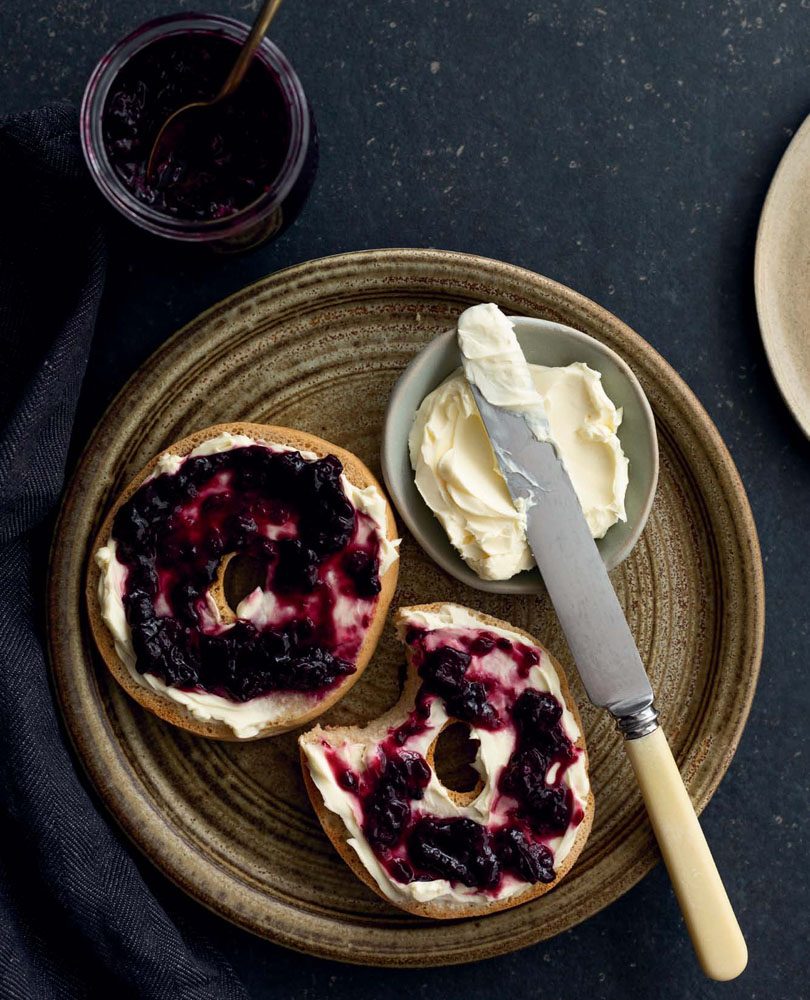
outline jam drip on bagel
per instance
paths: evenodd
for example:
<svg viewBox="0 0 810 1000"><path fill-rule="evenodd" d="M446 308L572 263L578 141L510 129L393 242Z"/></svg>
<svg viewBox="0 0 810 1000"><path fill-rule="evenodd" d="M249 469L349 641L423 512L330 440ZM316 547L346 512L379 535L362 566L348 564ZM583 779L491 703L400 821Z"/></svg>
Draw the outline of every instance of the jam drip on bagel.
<svg viewBox="0 0 810 1000"><path fill-rule="evenodd" d="M140 672L153 674L172 687L207 691L242 702L273 691L324 692L355 669L354 663L379 592L379 536L372 518L352 505L342 487L342 463L331 455L316 460L304 458L300 452L258 444L184 459L175 471L159 473L142 484L117 512L112 528L117 560L127 568L123 601ZM224 621L209 594L225 557L232 554L250 557L259 567L265 583L241 602L230 620Z"/></svg>
<svg viewBox="0 0 810 1000"><path fill-rule="evenodd" d="M484 630L446 629L431 632L414 627L404 633L421 682L410 715L378 742L362 771L349 768L339 748L323 743L326 759L338 785L355 799L363 833L373 852L390 877L403 884L441 879L496 895L507 878L530 884L555 881L554 847L560 837L581 822L585 813L564 776L581 753L564 730L562 704L549 692L537 689L530 679L532 668L540 663L540 653L529 645ZM487 824L464 815L435 816L425 804L426 790L435 776L426 756L411 747L430 745L431 705L440 698L449 721L462 721L479 730L503 734L509 747L495 780L494 799Z"/></svg>

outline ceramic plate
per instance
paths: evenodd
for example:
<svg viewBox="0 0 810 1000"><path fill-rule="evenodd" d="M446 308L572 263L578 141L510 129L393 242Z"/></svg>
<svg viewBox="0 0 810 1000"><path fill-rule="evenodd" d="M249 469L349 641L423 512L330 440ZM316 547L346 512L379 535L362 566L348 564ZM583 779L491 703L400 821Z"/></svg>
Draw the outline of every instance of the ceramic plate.
<svg viewBox="0 0 810 1000"><path fill-rule="evenodd" d="M430 338L452 326L460 310L477 301L495 301L508 313L543 317L581 329L612 347L633 367L653 407L659 433L661 465L657 496L645 531L630 557L611 575L658 695L663 720L695 806L702 810L729 764L746 720L759 667L763 626L762 568L753 520L738 474L712 423L689 389L653 349L612 315L571 290L523 269L485 259L440 251L382 250L314 260L265 279L209 310L165 344L130 381L106 413L83 454L65 498L52 553L49 622L52 666L66 723L88 773L120 825L160 869L198 900L244 928L298 950L351 962L398 966L422 966L469 961L507 952L561 932L612 902L648 872L659 858L635 784L610 718L587 704L548 598L482 594L447 576L405 534L396 604L451 600L474 606L538 635L565 666L583 714L597 806L594 829L582 857L559 889L524 906L475 921L425 922L392 909L357 880L333 852L307 802L298 765L295 734L243 745L210 742L173 729L142 710L120 690L93 654L81 599L90 541L115 493L163 446L203 426L234 419L298 426L353 450L378 474L381 427L391 387L412 357ZM362 680L325 720L345 725L376 716L397 700L402 655L389 628Z"/></svg>
<svg viewBox="0 0 810 1000"><path fill-rule="evenodd" d="M759 323L770 366L784 399L806 434L810 434L810 117L797 132L782 159L770 187L760 221L756 247L755 268L755 290Z"/></svg>

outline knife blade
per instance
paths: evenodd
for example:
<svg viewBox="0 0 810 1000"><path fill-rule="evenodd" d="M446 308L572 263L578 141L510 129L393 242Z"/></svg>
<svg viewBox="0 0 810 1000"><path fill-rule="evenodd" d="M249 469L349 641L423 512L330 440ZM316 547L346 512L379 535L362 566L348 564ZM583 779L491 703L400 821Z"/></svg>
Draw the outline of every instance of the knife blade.
<svg viewBox="0 0 810 1000"><path fill-rule="evenodd" d="M611 712L625 738L624 747L634 772L701 967L706 975L720 981L737 977L747 965L748 949L674 758L658 719L651 686L625 617L568 476L552 444L537 439L525 415L488 402L472 378L469 382L497 461L515 505L526 512L527 539L564 632L590 700Z"/></svg>
<svg viewBox="0 0 810 1000"><path fill-rule="evenodd" d="M625 617L570 480L552 444L537 439L521 414L490 404L475 385L470 386L512 499L526 509L527 539L559 619L587 693L594 705L606 708L619 719L626 719L653 707L653 691Z"/></svg>

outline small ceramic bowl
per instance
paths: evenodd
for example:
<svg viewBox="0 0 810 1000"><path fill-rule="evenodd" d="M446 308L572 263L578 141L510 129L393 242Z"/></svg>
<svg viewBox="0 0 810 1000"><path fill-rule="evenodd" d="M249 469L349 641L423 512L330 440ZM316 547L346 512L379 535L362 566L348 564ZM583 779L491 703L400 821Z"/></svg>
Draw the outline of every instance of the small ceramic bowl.
<svg viewBox="0 0 810 1000"><path fill-rule="evenodd" d="M530 363L561 367L574 362L584 362L600 373L607 395L624 413L618 436L629 461L629 482L626 498L627 521L614 524L597 544L608 569L613 569L627 557L644 529L656 491L659 463L658 446L653 415L648 401L632 370L614 351L582 332L551 321L511 316L522 351ZM425 397L462 364L454 329L435 338L413 359L396 384L389 400L383 436L382 469L388 491L409 530L428 555L450 574L471 587L497 593L535 593L543 587L538 570L523 572L506 581L482 580L462 559L451 545L439 521L425 503L415 485L408 450L408 437L416 411Z"/></svg>

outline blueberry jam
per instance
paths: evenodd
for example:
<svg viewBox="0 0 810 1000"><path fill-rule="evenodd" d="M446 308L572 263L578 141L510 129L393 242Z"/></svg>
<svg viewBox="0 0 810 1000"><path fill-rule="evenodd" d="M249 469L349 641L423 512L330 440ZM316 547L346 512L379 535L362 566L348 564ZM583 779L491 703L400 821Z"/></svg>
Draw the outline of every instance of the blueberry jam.
<svg viewBox="0 0 810 1000"><path fill-rule="evenodd" d="M370 764L360 774L348 767L338 751L324 743L326 758L339 785L359 802L363 833L379 861L393 879L401 883L442 879L490 894L497 894L507 877L526 883L549 883L555 880L555 858L548 843L582 821L584 811L564 779L566 770L580 755L563 728L563 705L550 693L536 689L528 681L530 669L540 663L540 653L531 646L480 630L443 629L431 632L411 626L405 633L421 682L412 712L377 745ZM426 752L436 734L430 725L431 703L439 697L448 716L489 732L508 729L514 734L513 749L498 776L490 821L487 825L465 816L441 817L427 812L421 803L432 774L426 759L414 746Z"/></svg>
<svg viewBox="0 0 810 1000"><path fill-rule="evenodd" d="M399 841L411 817L411 802L422 798L430 777L430 770L424 758L416 752L381 747L375 762L370 791L364 796L364 833L371 844L376 847L392 846Z"/></svg>
<svg viewBox="0 0 810 1000"><path fill-rule="evenodd" d="M517 730L517 746L500 778L499 789L517 802L516 814L529 823L534 831L545 835L558 836L566 830L577 807L571 789L560 785L559 773L576 760L577 751L562 729L562 706L551 694L527 688L514 703L513 717ZM546 778L553 764L558 764L558 779L550 786Z"/></svg>
<svg viewBox="0 0 810 1000"><path fill-rule="evenodd" d="M163 473L145 482L117 512L112 529L117 559L128 569L123 600L139 671L157 676L170 686L208 691L242 702L272 691L322 692L355 670L354 661L379 590L379 538L373 521L350 503L341 484L342 465L334 455L308 462L296 451L274 451L259 444L186 459L175 474ZM265 575L265 586L247 597L240 608L271 595L270 605L259 614L244 612L232 625L222 624L211 610L207 594L227 553L247 554L259 562Z"/></svg>
<svg viewBox="0 0 810 1000"><path fill-rule="evenodd" d="M234 94L204 112L183 119L161 146L161 155L151 176L147 176L147 165L152 145L163 122L184 104L213 98L227 77L240 50L236 41L210 31L188 31L153 41L130 58L113 81L102 112L103 141L110 164L122 184L135 198L157 211L179 219L203 221L228 217L246 207L271 190L287 156L291 134L290 115L278 78L260 58L254 58L248 73Z"/></svg>
<svg viewBox="0 0 810 1000"><path fill-rule="evenodd" d="M440 647L424 655L418 672L423 679L423 693L438 695L444 699L448 714L460 720L485 728L494 728L499 722L497 711L487 699L487 690L483 682L470 680L466 674L471 661L470 653L450 647Z"/></svg>

